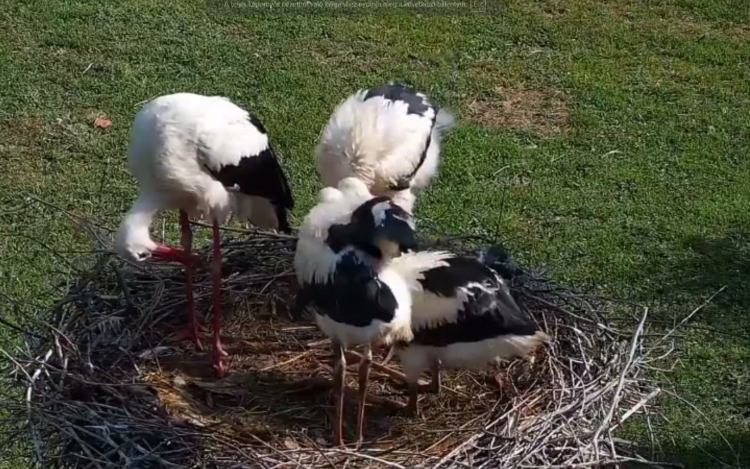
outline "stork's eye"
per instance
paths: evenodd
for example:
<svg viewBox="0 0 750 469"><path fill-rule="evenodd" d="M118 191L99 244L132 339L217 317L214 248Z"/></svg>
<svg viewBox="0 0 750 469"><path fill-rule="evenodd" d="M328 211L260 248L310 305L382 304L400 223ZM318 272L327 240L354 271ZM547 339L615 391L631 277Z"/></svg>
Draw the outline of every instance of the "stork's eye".
<svg viewBox="0 0 750 469"><path fill-rule="evenodd" d="M150 253L146 252L141 252L137 254L137 256L138 260L142 261L147 259L150 257Z"/></svg>

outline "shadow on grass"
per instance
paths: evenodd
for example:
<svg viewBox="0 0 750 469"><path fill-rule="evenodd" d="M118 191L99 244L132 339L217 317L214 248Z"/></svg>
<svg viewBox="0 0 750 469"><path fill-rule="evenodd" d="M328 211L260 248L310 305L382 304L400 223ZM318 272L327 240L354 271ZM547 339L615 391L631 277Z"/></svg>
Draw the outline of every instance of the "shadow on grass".
<svg viewBox="0 0 750 469"><path fill-rule="evenodd" d="M664 385L699 408L706 416L693 415L685 402L675 401L660 411L665 417L675 418L682 422L683 432L666 436L657 429L661 447L654 448L655 460L670 461L690 469L715 468L750 468L750 361L750 320L750 225L735 224L702 236L689 236L673 248L671 258L662 263L654 262L642 273L651 283L640 294L639 300L651 305L652 321L670 329L698 307L703 306L683 327L684 333L678 332L679 362L674 372L664 374L667 379Z"/></svg>
<svg viewBox="0 0 750 469"><path fill-rule="evenodd" d="M669 263L667 268L652 269L655 286L641 295L643 300L665 306L672 305L693 305L697 307L716 294L700 314L700 321L707 329L725 334L750 337L750 325L747 320L750 309L750 227L739 227L735 226L716 236L700 237L693 236L686 239L682 246L684 250L677 262ZM655 320L672 324L674 319L656 316Z"/></svg>
<svg viewBox="0 0 750 469"><path fill-rule="evenodd" d="M660 461L668 461L673 464L682 466L687 469L744 469L750 466L750 460L746 457L750 450L750 432L745 431L732 435L727 435L726 440L718 438L706 444L690 443L691 436L687 436L675 444L662 444L661 451L657 452L662 455L654 459ZM634 469L646 466L633 464L626 467ZM671 467L666 465L661 467Z"/></svg>

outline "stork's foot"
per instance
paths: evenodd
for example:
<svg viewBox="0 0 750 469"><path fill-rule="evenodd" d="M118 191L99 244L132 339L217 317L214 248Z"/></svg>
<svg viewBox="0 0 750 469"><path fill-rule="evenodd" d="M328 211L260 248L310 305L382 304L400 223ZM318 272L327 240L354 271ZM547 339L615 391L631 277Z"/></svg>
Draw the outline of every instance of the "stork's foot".
<svg viewBox="0 0 750 469"><path fill-rule="evenodd" d="M493 375L491 380L493 385L498 392L502 392L504 388L504 386L501 374L496 374L494 375Z"/></svg>
<svg viewBox="0 0 750 469"><path fill-rule="evenodd" d="M226 375L227 367L219 355L215 355L213 366L217 378L222 378Z"/></svg>
<svg viewBox="0 0 750 469"><path fill-rule="evenodd" d="M214 344L214 351L217 356L225 358L229 356L229 354L224 350L223 345L219 342L218 342Z"/></svg>
<svg viewBox="0 0 750 469"><path fill-rule="evenodd" d="M205 332L205 328L199 323L194 323L194 324L176 329L173 335L174 339L178 341L190 340L195 346L196 350L203 351L204 349L200 339L200 335Z"/></svg>
<svg viewBox="0 0 750 469"><path fill-rule="evenodd" d="M227 369L226 365L223 361L224 358L228 357L229 354L223 349L221 342L217 341L214 342L213 361L213 366L216 373L217 377L222 378L226 373Z"/></svg>

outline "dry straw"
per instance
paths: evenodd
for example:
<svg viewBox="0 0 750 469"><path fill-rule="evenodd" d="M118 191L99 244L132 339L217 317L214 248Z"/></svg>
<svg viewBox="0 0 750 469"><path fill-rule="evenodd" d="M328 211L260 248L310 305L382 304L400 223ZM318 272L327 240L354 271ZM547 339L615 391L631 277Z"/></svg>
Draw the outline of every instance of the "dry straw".
<svg viewBox="0 0 750 469"><path fill-rule="evenodd" d="M94 268L70 286L69 293L45 313L47 328L27 338L24 348L2 352L5 366L11 371L24 396L6 403L12 425L31 439L34 461L41 467L106 469L113 468L256 468L361 467L406 468L588 468L634 460L651 466L632 443L615 437L615 433L629 419L652 405L661 391L643 376L650 363L670 352L670 340L654 341L645 332L649 311L583 295L544 279L542 274L525 270L513 280L512 289L519 302L553 338L551 344L529 359L507 362L488 373L448 372L441 395L424 395L421 418L403 416L404 391L375 371L364 446L339 450L330 446L330 421L334 415L328 382L330 368L327 343L308 318L294 323L287 314L295 289L292 267L295 237L247 231L223 243L226 344L231 356L229 376L219 382L212 377L208 354L194 351L190 344L169 341L170 331L185 320L183 271L175 267L132 267L108 254L100 254ZM209 314L210 278L203 270L195 276L198 310ZM488 378L499 372L503 389L493 389ZM466 240L452 241L446 245L457 250ZM208 259L209 248L200 253Z"/></svg>

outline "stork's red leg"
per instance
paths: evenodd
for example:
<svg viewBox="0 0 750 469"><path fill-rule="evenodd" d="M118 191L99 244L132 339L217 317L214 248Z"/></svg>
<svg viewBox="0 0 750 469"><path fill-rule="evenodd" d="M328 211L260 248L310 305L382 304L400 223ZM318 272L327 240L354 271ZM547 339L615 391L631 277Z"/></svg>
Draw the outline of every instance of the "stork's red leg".
<svg viewBox="0 0 750 469"><path fill-rule="evenodd" d="M371 347L368 345L365 350L363 357L360 363L359 372L359 398L357 424L357 441L359 446L363 440L364 424L364 419L366 399L370 365L372 361L372 354Z"/></svg>
<svg viewBox="0 0 750 469"><path fill-rule="evenodd" d="M336 413L334 425L334 430L333 445L339 447L343 446L343 435L342 437L343 423L344 394L346 366L347 366L343 345L333 342L334 354L334 365L333 369L334 377L334 390Z"/></svg>
<svg viewBox="0 0 750 469"><path fill-rule="evenodd" d="M187 310L188 308L188 327L177 332L178 339L188 339L192 340L197 350L203 350L199 335L202 329L196 318L195 310L193 286L193 274L194 266L192 262L185 263ZM192 234L187 213L181 210L180 213L181 235L181 242L183 250L187 259L191 258L192 240Z"/></svg>
<svg viewBox="0 0 750 469"><path fill-rule="evenodd" d="M213 260L211 270L213 285L213 325L214 367L218 376L223 376L226 370L224 363L222 362L222 358L228 355L223 349L220 338L221 312L221 253L219 227L218 222L214 219L213 226Z"/></svg>

